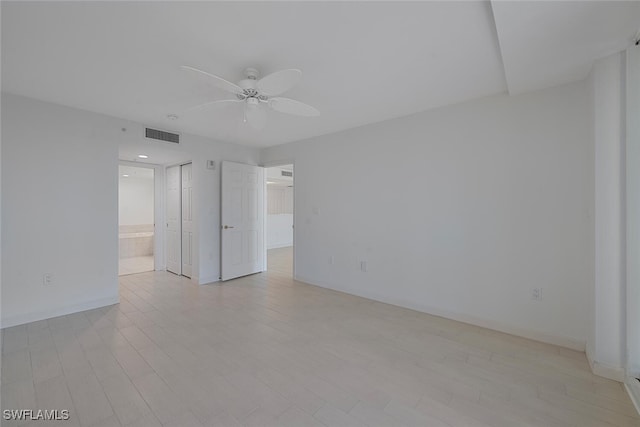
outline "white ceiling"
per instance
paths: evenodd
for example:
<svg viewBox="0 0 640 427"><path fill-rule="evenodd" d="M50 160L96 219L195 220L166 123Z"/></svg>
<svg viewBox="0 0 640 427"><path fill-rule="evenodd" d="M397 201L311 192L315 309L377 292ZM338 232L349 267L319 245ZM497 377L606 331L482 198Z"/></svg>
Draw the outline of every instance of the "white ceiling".
<svg viewBox="0 0 640 427"><path fill-rule="evenodd" d="M589 73L594 60L625 49L633 43L633 37L640 28L640 1L494 1L492 5L500 44L509 93L516 94L558 85L585 78Z"/></svg>
<svg viewBox="0 0 640 427"><path fill-rule="evenodd" d="M119 147L119 159L129 161L149 164L160 165L177 164L191 161L192 157L191 154L182 150L177 150L165 147L161 144L150 144L143 141L130 139L125 143L121 143ZM140 154L148 156L145 160L138 157Z"/></svg>
<svg viewBox="0 0 640 427"><path fill-rule="evenodd" d="M506 91L508 86L514 92L556 84L567 77L561 71L576 64L583 68L567 75L569 79L580 78L596 57L629 38L625 12L609 13L610 3L590 2L589 8L580 2L567 2L559 19L545 2L494 4L498 25L497 31L490 2L7 2L2 1L2 87L4 91L119 117L151 126L259 147L281 144ZM301 68L304 73L301 83L285 95L313 105L322 112L318 118L293 117L270 111L267 127L259 133L242 123L240 107L217 107L181 115L188 106L229 96L200 82L179 69L180 65L192 65L233 81L241 80L244 67L258 67L263 75L285 68ZM574 8L599 11L606 20L581 12L569 21L571 30L559 31ZM566 36L596 26L586 41ZM599 49L573 49L578 42L592 46L607 45ZM165 117L174 112L181 117L174 122ZM625 26L615 21L623 13Z"/></svg>
<svg viewBox="0 0 640 427"><path fill-rule="evenodd" d="M125 165L119 165L119 175L120 179L139 179L152 180L154 176L154 170L151 168L140 167L136 167ZM128 175L128 177L124 177L123 175Z"/></svg>

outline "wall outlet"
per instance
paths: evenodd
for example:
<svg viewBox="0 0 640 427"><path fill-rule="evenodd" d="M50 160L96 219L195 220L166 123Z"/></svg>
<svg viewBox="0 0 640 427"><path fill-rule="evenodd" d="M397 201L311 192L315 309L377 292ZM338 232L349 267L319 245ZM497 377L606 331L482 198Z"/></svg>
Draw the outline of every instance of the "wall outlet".
<svg viewBox="0 0 640 427"><path fill-rule="evenodd" d="M48 286L53 284L53 276L49 273L47 273L43 275L43 285Z"/></svg>
<svg viewBox="0 0 640 427"><path fill-rule="evenodd" d="M542 292L541 288L533 288L531 292L531 299L538 301L540 301L542 298Z"/></svg>
<svg viewBox="0 0 640 427"><path fill-rule="evenodd" d="M363 272L367 272L367 261L361 261L360 264L360 270Z"/></svg>

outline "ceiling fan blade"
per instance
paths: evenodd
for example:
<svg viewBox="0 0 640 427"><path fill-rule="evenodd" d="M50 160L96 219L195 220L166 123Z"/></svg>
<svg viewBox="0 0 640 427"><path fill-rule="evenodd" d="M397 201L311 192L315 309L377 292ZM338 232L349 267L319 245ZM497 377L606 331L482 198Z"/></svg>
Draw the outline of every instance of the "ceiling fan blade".
<svg viewBox="0 0 640 427"><path fill-rule="evenodd" d="M236 103L243 102L243 100L237 99L227 99L225 100L219 100L205 103L197 105L187 108L184 112L188 112L191 111L208 107L214 105L219 104Z"/></svg>
<svg viewBox="0 0 640 427"><path fill-rule="evenodd" d="M204 77L209 84L212 84L219 88L234 94L242 94L243 90L237 85L217 76L201 70L188 66L181 66L182 69L198 76L199 77Z"/></svg>
<svg viewBox="0 0 640 427"><path fill-rule="evenodd" d="M301 102L287 98L278 97L269 99L269 106L273 109L280 112L294 115L312 117L320 115L320 112L315 108L311 106Z"/></svg>
<svg viewBox="0 0 640 427"><path fill-rule="evenodd" d="M246 104L245 109L245 121L248 122L251 127L257 130L261 130L265 127L267 119L266 114L266 110L258 105L254 105Z"/></svg>
<svg viewBox="0 0 640 427"><path fill-rule="evenodd" d="M263 94L269 96L273 96L281 94L292 88L292 87L298 83L302 75L302 71L298 69L286 69L268 75L264 77L257 82L257 89Z"/></svg>

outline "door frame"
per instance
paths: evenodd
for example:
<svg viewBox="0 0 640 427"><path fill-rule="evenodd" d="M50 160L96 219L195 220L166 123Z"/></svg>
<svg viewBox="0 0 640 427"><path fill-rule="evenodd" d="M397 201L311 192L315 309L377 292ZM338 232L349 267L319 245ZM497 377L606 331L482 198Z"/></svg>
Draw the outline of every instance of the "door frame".
<svg viewBox="0 0 640 427"><path fill-rule="evenodd" d="M280 160L265 162L260 165L266 169L269 168L285 166L291 165L293 172L293 256L292 263L293 261L292 271L294 280L296 276L296 235L297 235L295 226L296 224L296 205L297 201L296 192L296 167L294 158L288 160ZM264 243L264 267L267 272L267 227L266 223L267 215L267 175L265 172L264 181L264 216L265 220L264 235L263 239Z"/></svg>
<svg viewBox="0 0 640 427"><path fill-rule="evenodd" d="M164 227L158 227L157 224L164 224L165 218L165 169L163 165L123 160L118 159L118 165L150 169L154 169L154 271L160 271L165 270L166 266L165 249L165 238ZM118 226L120 225L118 218Z"/></svg>

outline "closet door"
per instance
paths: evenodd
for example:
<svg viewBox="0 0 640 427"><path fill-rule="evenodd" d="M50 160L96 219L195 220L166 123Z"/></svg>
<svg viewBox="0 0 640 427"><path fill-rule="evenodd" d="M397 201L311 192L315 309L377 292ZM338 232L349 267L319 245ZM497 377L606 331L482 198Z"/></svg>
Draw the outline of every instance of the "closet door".
<svg viewBox="0 0 640 427"><path fill-rule="evenodd" d="M182 225L182 239L181 243L182 251L182 276L191 277L192 273L193 236L193 218L192 214L193 210L192 187L193 178L192 169L192 163L181 165L182 191L181 203Z"/></svg>
<svg viewBox="0 0 640 427"><path fill-rule="evenodd" d="M173 166L166 169L167 191L167 212L166 237L167 271L180 275L182 272L181 266L182 262L180 230L181 228L181 187L180 182L181 166Z"/></svg>

